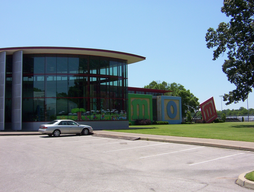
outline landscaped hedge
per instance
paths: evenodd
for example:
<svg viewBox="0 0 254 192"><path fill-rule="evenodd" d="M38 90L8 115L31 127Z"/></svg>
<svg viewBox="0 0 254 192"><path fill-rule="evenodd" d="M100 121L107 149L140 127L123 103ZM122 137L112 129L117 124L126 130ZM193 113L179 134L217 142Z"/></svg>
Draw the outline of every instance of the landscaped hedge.
<svg viewBox="0 0 254 192"><path fill-rule="evenodd" d="M153 124L169 124L168 121L154 121Z"/></svg>
<svg viewBox="0 0 254 192"><path fill-rule="evenodd" d="M220 119L216 119L212 122L217 123L223 123L226 122Z"/></svg>

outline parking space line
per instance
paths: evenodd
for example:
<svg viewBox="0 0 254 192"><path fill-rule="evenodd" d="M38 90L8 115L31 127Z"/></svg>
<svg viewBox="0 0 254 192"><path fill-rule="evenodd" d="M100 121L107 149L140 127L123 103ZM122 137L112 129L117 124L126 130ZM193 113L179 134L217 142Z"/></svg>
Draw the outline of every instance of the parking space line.
<svg viewBox="0 0 254 192"><path fill-rule="evenodd" d="M191 150L200 149L198 148L203 148L203 145L202 147L198 147L187 149L177 151L173 151L171 152L158 154L154 155L145 156L138 158L141 159L142 159L154 157L165 155L176 153L183 152Z"/></svg>
<svg viewBox="0 0 254 192"><path fill-rule="evenodd" d="M86 141L88 139L88 141L94 141L101 140L110 139L108 138L101 138L103 137L99 138L100 137L96 138L94 137L90 137L88 138L92 138L91 139L86 138Z"/></svg>
<svg viewBox="0 0 254 192"><path fill-rule="evenodd" d="M194 163L188 165L190 166L197 165L209 162L214 161L215 161L219 160L224 159L235 156L244 154L246 153L239 153L235 154L226 156L213 159L205 161Z"/></svg>
<svg viewBox="0 0 254 192"><path fill-rule="evenodd" d="M129 148L120 149L114 150L106 151L103 153L113 152L127 150L140 148L149 147L163 145L167 145L165 144L169 145L169 143L158 143L160 144L148 145L135 147Z"/></svg>

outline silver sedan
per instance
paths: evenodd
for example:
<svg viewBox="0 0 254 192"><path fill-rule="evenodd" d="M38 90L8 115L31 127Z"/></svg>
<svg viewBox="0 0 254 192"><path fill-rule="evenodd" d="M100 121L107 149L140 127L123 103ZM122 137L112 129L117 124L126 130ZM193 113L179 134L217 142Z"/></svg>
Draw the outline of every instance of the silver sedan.
<svg viewBox="0 0 254 192"><path fill-rule="evenodd" d="M61 135L59 134L75 134L86 135L91 134L93 133L93 129L91 126L87 125L78 124L78 123L72 120L67 119L65 120L55 120L49 123L43 124L40 127L38 131L42 133L43 134L48 134L49 136L53 136L57 137Z"/></svg>

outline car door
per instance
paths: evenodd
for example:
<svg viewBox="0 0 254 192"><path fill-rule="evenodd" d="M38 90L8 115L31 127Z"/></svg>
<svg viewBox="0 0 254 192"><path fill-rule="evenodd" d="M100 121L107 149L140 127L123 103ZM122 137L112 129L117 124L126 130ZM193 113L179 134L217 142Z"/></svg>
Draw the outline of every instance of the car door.
<svg viewBox="0 0 254 192"><path fill-rule="evenodd" d="M69 127L69 133L74 133L72 134L80 133L81 132L79 127L78 124L73 121L68 121Z"/></svg>
<svg viewBox="0 0 254 192"><path fill-rule="evenodd" d="M68 121L61 121L58 126L59 126L59 128L62 134L68 134L69 132L69 128L70 124L69 126Z"/></svg>

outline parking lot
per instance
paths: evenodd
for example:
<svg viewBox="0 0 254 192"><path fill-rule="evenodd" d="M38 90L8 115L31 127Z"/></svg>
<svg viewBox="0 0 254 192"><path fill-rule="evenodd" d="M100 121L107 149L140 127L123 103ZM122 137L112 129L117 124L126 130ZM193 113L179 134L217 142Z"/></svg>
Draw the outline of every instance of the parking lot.
<svg viewBox="0 0 254 192"><path fill-rule="evenodd" d="M36 136L2 136L0 139L0 187L1 191L88 191L208 191L252 191L236 185L235 181L240 174L247 171L253 170L254 154L253 152L216 148L193 145L188 145L172 143L137 140L136 141L90 136L64 136L58 137Z"/></svg>

